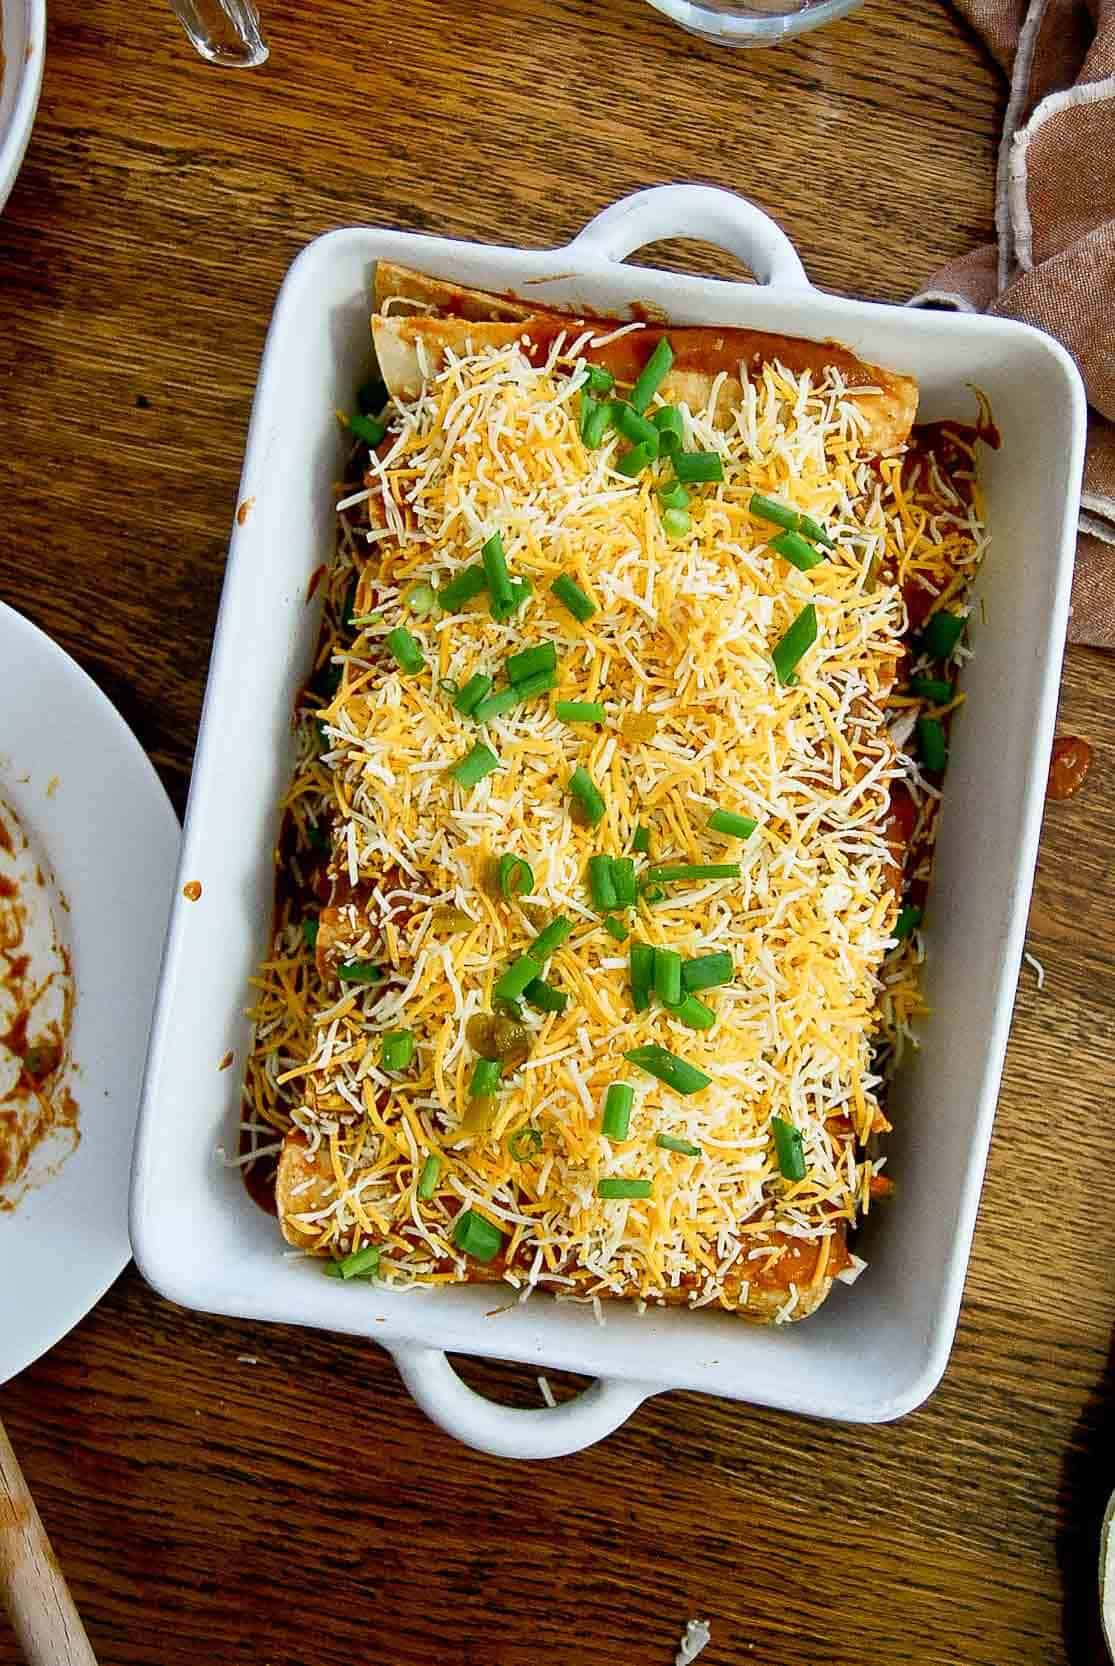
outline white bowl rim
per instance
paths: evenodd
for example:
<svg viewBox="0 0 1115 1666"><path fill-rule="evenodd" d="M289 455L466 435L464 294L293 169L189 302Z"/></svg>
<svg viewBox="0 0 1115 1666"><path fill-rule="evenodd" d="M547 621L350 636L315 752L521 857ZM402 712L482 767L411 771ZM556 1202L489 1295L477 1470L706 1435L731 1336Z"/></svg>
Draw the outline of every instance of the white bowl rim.
<svg viewBox="0 0 1115 1666"><path fill-rule="evenodd" d="M34 124L41 89L46 47L46 0L20 0L26 24L26 29L21 63L12 68L17 88L14 105L6 127L0 135L0 209L4 205L21 166Z"/></svg>

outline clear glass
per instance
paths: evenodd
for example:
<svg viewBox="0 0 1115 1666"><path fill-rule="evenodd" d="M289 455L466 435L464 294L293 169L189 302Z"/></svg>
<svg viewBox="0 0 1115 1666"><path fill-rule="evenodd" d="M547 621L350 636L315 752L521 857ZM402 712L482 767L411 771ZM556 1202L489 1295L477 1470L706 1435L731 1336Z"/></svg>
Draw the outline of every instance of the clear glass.
<svg viewBox="0 0 1115 1666"><path fill-rule="evenodd" d="M746 47L757 47L776 44L779 40L802 33L844 16L861 4L863 0L649 0L649 4L693 33L716 43Z"/></svg>
<svg viewBox="0 0 1115 1666"><path fill-rule="evenodd" d="M253 67L267 61L268 49L260 30L259 12L251 0L171 0L172 8L199 54L210 63L226 67Z"/></svg>

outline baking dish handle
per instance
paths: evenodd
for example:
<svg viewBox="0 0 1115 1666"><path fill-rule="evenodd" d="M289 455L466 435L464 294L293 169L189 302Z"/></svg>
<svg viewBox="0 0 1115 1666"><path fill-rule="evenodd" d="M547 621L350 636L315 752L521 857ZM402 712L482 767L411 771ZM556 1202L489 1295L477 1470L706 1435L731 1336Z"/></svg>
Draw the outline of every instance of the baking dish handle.
<svg viewBox="0 0 1115 1666"><path fill-rule="evenodd" d="M809 288L809 281L794 246L777 224L753 203L733 193L713 187L679 184L649 188L622 199L599 213L566 248L582 262L585 256L619 262L648 243L675 237L699 238L720 246L750 268L760 283L785 288Z"/></svg>
<svg viewBox="0 0 1115 1666"><path fill-rule="evenodd" d="M618 1379L597 1379L581 1394L554 1407L527 1409L508 1407L489 1400L468 1387L454 1369L444 1352L418 1344L395 1344L390 1349L407 1390L430 1419L462 1443L495 1456L520 1459L547 1459L569 1455L596 1443L624 1423L655 1390L654 1385Z"/></svg>

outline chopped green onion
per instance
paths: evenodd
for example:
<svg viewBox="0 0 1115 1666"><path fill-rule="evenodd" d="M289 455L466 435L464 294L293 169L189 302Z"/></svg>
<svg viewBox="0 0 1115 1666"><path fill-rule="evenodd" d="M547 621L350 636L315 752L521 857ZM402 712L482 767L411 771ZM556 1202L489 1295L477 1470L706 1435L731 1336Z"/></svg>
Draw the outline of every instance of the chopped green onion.
<svg viewBox="0 0 1115 1666"><path fill-rule="evenodd" d="M806 572L826 559L824 552L818 549L794 531L786 531L768 540L771 547L799 571Z"/></svg>
<svg viewBox="0 0 1115 1666"><path fill-rule="evenodd" d="M947 661L953 653L963 633L966 621L964 617L956 615L946 610L941 610L930 616L925 626L922 640L926 651L935 658Z"/></svg>
<svg viewBox="0 0 1115 1666"><path fill-rule="evenodd" d="M501 535L497 532L490 537L482 547L481 556L492 606L509 606L513 598L510 579Z"/></svg>
<svg viewBox="0 0 1115 1666"><path fill-rule="evenodd" d="M598 702L559 701L555 702L554 711L557 718L566 724L585 723L599 724L605 721L606 715L604 705Z"/></svg>
<svg viewBox="0 0 1115 1666"><path fill-rule="evenodd" d="M604 927L618 944L626 941L630 934L626 926L614 916L609 915L604 921Z"/></svg>
<svg viewBox="0 0 1115 1666"><path fill-rule="evenodd" d="M513 1160L520 1163L526 1161L541 1150L543 1141L541 1132L537 1129L529 1126L523 1126L513 1132L508 1139L508 1150Z"/></svg>
<svg viewBox="0 0 1115 1666"><path fill-rule="evenodd" d="M607 855L595 855L588 860L588 880L590 892L594 906L601 912L617 908L619 906L612 874L612 858Z"/></svg>
<svg viewBox="0 0 1115 1666"><path fill-rule="evenodd" d="M580 622L586 622L596 611L595 605L581 587L569 575L561 574L550 586L551 594Z"/></svg>
<svg viewBox="0 0 1115 1666"><path fill-rule="evenodd" d="M675 479L667 485L659 486L656 492L665 510L682 510L688 508L690 501L690 494L682 483Z"/></svg>
<svg viewBox="0 0 1115 1666"><path fill-rule="evenodd" d="M817 637L817 616L814 604L806 604L772 650L772 659L778 682L785 687L796 681L795 668Z"/></svg>
<svg viewBox="0 0 1115 1666"><path fill-rule="evenodd" d="M771 1123L779 1169L784 1178L792 1182L800 1181L806 1174L806 1163L801 1132L791 1123L778 1116L771 1116Z"/></svg>
<svg viewBox="0 0 1115 1666"><path fill-rule="evenodd" d="M674 360L673 350L667 337L662 336L652 351L636 381L630 397L630 403L639 414L645 412L661 383L669 372Z"/></svg>
<svg viewBox="0 0 1115 1666"><path fill-rule="evenodd" d="M581 391L579 414L579 425L581 440L587 444L587 436L592 432L600 407L599 401L595 398L590 390L586 388Z"/></svg>
<svg viewBox="0 0 1115 1666"><path fill-rule="evenodd" d="M646 446L649 460L654 461L659 455L660 438L658 429L648 420L630 405L625 403L617 403L615 407L614 424L618 432L634 444Z"/></svg>
<svg viewBox="0 0 1115 1666"><path fill-rule="evenodd" d="M507 900L511 900L516 896L528 896L534 887L535 880L532 868L526 860L512 854L506 854L500 857L498 865L498 884L501 895Z"/></svg>
<svg viewBox="0 0 1115 1666"><path fill-rule="evenodd" d="M923 912L921 908L914 905L907 904L900 909L891 932L891 939L900 942L908 938L916 927L921 923Z"/></svg>
<svg viewBox="0 0 1115 1666"><path fill-rule="evenodd" d="M612 863L612 878L619 907L624 908L636 906L638 892L633 858L613 858Z"/></svg>
<svg viewBox="0 0 1115 1666"><path fill-rule="evenodd" d="M662 516L663 527L668 536L676 538L685 536L691 529L691 516L687 510L666 509Z"/></svg>
<svg viewBox="0 0 1115 1666"><path fill-rule="evenodd" d="M448 772L463 789L470 789L485 777L499 767L499 759L493 751L482 743L476 743L466 755L451 766Z"/></svg>
<svg viewBox="0 0 1115 1666"><path fill-rule="evenodd" d="M324 1269L327 1276L347 1280L357 1277L374 1275L378 1268L380 1257L380 1248L376 1245L368 1245L337 1261L327 1262Z"/></svg>
<svg viewBox="0 0 1115 1666"><path fill-rule="evenodd" d="M319 919L314 916L306 916L302 922L302 931L305 945L312 950L316 948L319 926Z"/></svg>
<svg viewBox="0 0 1115 1666"><path fill-rule="evenodd" d="M351 432L373 449L379 446L387 432L387 422L357 413L349 417L348 424Z"/></svg>
<svg viewBox="0 0 1115 1666"><path fill-rule="evenodd" d="M605 801L586 770L581 766L577 766L567 783L569 791L578 805L587 825L596 826L605 814Z"/></svg>
<svg viewBox="0 0 1115 1666"><path fill-rule="evenodd" d="M587 374L586 386L592 395L601 395L609 393L615 385L614 375L604 367L594 364L588 364L586 368Z"/></svg>
<svg viewBox="0 0 1115 1666"><path fill-rule="evenodd" d="M542 672L551 672L556 670L557 662L556 644L548 641L509 656L506 663L506 670L509 681L513 684L522 683Z"/></svg>
<svg viewBox="0 0 1115 1666"><path fill-rule="evenodd" d="M716 1014L693 994L687 994L680 1002L672 1008L672 1016L691 1028L698 1031L710 1029L716 1021Z"/></svg>
<svg viewBox="0 0 1115 1666"><path fill-rule="evenodd" d="M614 464L617 471L631 478L635 478L645 470L655 458L656 454L647 443L641 443L633 446L619 457Z"/></svg>
<svg viewBox="0 0 1115 1666"><path fill-rule="evenodd" d="M474 1065L469 1084L469 1095L474 1098L491 1096L499 1089L502 1073L502 1066L500 1060L477 1058Z"/></svg>
<svg viewBox="0 0 1115 1666"><path fill-rule="evenodd" d="M681 980L682 958L679 952L657 947L654 952L654 987L656 995L666 1005L671 1007L679 1005L682 999L682 985Z"/></svg>
<svg viewBox="0 0 1115 1666"><path fill-rule="evenodd" d="M458 1248L482 1263L491 1262L503 1247L504 1235L492 1222L475 1210L469 1209L461 1212L454 1223L453 1238Z"/></svg>
<svg viewBox="0 0 1115 1666"><path fill-rule="evenodd" d="M450 677L440 677L438 681L438 690L451 700L455 701L460 691L460 687L456 680Z"/></svg>
<svg viewBox="0 0 1115 1666"><path fill-rule="evenodd" d="M673 465L677 479L684 484L708 482L722 482L724 478L722 457L715 451L691 452L679 451L674 454Z"/></svg>
<svg viewBox="0 0 1115 1666"><path fill-rule="evenodd" d="M372 985L381 981L384 975L381 969L375 962L365 959L346 961L337 968L337 975L342 982L359 985Z"/></svg>
<svg viewBox="0 0 1115 1666"><path fill-rule="evenodd" d="M415 1049L415 1039L413 1033L408 1030L402 1029L389 1031L384 1034L382 1041L381 1063L384 1070L391 1071L399 1071L407 1069L413 1060Z"/></svg>
<svg viewBox="0 0 1115 1666"><path fill-rule="evenodd" d="M417 1197L423 1200L428 1200L434 1195L441 1169L441 1159L439 1155L432 1153L425 1158L417 1186Z"/></svg>
<svg viewBox="0 0 1115 1666"><path fill-rule="evenodd" d="M820 543L833 550L836 546L835 542L820 524L809 516L762 494L754 493L749 504L750 513L792 532L799 533L816 543Z"/></svg>
<svg viewBox="0 0 1115 1666"><path fill-rule="evenodd" d="M945 770L948 753L945 731L939 720L934 718L922 718L917 721L916 728L919 752L924 767L933 773Z"/></svg>
<svg viewBox="0 0 1115 1666"><path fill-rule="evenodd" d="M704 990L730 983L734 975L734 966L731 954L727 952L718 952L685 960L682 970L682 986L688 992Z"/></svg>
<svg viewBox="0 0 1115 1666"><path fill-rule="evenodd" d="M471 716L479 704L487 697L493 685L493 678L481 673L474 673L458 692L452 702L455 709L465 716Z"/></svg>
<svg viewBox="0 0 1115 1666"><path fill-rule="evenodd" d="M629 949L629 974L633 1005L636 1012L642 1012L648 1007L651 988L653 984L655 952L651 946L636 941Z"/></svg>
<svg viewBox="0 0 1115 1666"><path fill-rule="evenodd" d="M329 840L325 829L318 823L308 824L306 831L306 839L312 849L321 853L329 850Z"/></svg>
<svg viewBox="0 0 1115 1666"><path fill-rule="evenodd" d="M672 406L663 406L653 413L651 420L658 431L661 455L670 456L682 447L684 433L682 416L679 410Z"/></svg>
<svg viewBox="0 0 1115 1666"><path fill-rule="evenodd" d="M471 714L476 722L482 723L504 714L529 699L534 698L552 689L556 683L556 671L542 671L527 679L495 693L480 701Z"/></svg>
<svg viewBox="0 0 1115 1666"><path fill-rule="evenodd" d="M664 887L659 884L649 884L644 880L640 886L640 894L642 901L648 904L656 904L663 900L666 894Z"/></svg>
<svg viewBox="0 0 1115 1666"><path fill-rule="evenodd" d="M386 638L386 645L402 671L408 674L414 674L422 670L426 662L421 647L411 633L402 626L390 631Z"/></svg>
<svg viewBox="0 0 1115 1666"><path fill-rule="evenodd" d="M584 401L586 396L582 394L582 413L581 434L582 440L587 449L597 449L602 443L606 432L612 421L615 407L611 402L606 401L598 403L593 399L593 407L587 415L584 414Z"/></svg>
<svg viewBox="0 0 1115 1666"><path fill-rule="evenodd" d="M610 1085L606 1093L602 1121L602 1134L611 1140L618 1141L627 1140L634 1097L634 1088L626 1083L618 1082Z"/></svg>
<svg viewBox="0 0 1115 1666"><path fill-rule="evenodd" d="M655 1142L658 1147L692 1157L701 1156L701 1147L683 1138L663 1133L657 1133Z"/></svg>
<svg viewBox="0 0 1115 1666"><path fill-rule="evenodd" d="M632 842L632 849L639 854L648 854L650 847L650 829L644 824L638 824Z"/></svg>
<svg viewBox="0 0 1115 1666"><path fill-rule="evenodd" d="M624 1054L625 1058L668 1086L683 1096L695 1094L710 1085L712 1079L702 1071L658 1045L651 1044L638 1047Z"/></svg>
<svg viewBox="0 0 1115 1666"><path fill-rule="evenodd" d="M428 582L422 581L415 584L406 594L405 601L409 611L419 617L429 614L438 604L437 594L432 586Z"/></svg>
<svg viewBox="0 0 1115 1666"><path fill-rule="evenodd" d="M504 972L495 985L493 992L494 998L505 1001L517 1001L530 983L541 975L541 966L539 961L533 954L524 954L512 963Z"/></svg>
<svg viewBox="0 0 1115 1666"><path fill-rule="evenodd" d="M598 1181L596 1191L600 1198L610 1200L647 1199L652 1195L652 1181L642 1179L606 1178Z"/></svg>
<svg viewBox="0 0 1115 1666"><path fill-rule="evenodd" d="M710 830L732 838L746 840L753 834L757 826L757 821L749 817L720 809L717 809L710 814L707 825Z"/></svg>
<svg viewBox="0 0 1115 1666"><path fill-rule="evenodd" d="M506 622L532 594L531 583L525 579L516 579L511 581L511 596L508 602L491 601L489 610L492 618L498 622Z"/></svg>
<svg viewBox="0 0 1115 1666"><path fill-rule="evenodd" d="M445 612L457 611L487 588L487 582L483 566L479 564L471 564L463 569L437 591L438 606Z"/></svg>
<svg viewBox="0 0 1115 1666"><path fill-rule="evenodd" d="M539 1011L560 1013L564 1011L569 999L567 993L551 985L540 978L534 978L523 991L523 998L529 1006Z"/></svg>
<svg viewBox="0 0 1115 1666"><path fill-rule="evenodd" d="M572 923L560 916L552 921L540 932L531 945L530 952L532 957L542 965L566 940L573 930Z"/></svg>
<svg viewBox="0 0 1115 1666"><path fill-rule="evenodd" d="M668 883L693 880L732 879L740 877L741 869L739 863L721 863L719 864L667 864L651 866L647 871L647 880Z"/></svg>
<svg viewBox="0 0 1115 1666"><path fill-rule="evenodd" d="M372 373L358 389L356 395L357 407L362 414L372 416L382 411L388 401L388 390L382 377L377 373Z"/></svg>
<svg viewBox="0 0 1115 1666"><path fill-rule="evenodd" d="M913 694L928 701L934 705L944 705L950 702L953 696L953 685L947 680L923 677L911 677L910 688Z"/></svg>

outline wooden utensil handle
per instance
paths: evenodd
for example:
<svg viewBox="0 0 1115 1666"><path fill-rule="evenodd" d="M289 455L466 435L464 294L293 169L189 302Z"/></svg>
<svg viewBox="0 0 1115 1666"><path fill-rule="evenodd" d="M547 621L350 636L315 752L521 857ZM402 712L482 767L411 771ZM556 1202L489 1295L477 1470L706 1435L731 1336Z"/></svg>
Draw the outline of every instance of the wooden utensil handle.
<svg viewBox="0 0 1115 1666"><path fill-rule="evenodd" d="M0 1422L0 1594L28 1666L98 1666L89 1641L7 1435Z"/></svg>

